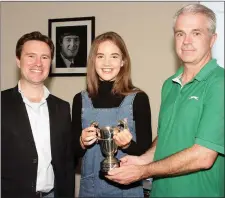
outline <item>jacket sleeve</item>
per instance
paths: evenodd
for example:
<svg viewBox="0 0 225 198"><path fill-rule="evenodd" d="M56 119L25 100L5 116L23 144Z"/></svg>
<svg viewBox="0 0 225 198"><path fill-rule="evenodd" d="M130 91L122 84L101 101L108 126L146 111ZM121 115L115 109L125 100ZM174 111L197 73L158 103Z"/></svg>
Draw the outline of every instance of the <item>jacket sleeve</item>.
<svg viewBox="0 0 225 198"><path fill-rule="evenodd" d="M66 135L67 133L66 139L67 143L66 148L66 189L67 189L65 193L66 194L66 198L72 198L74 197L75 181L75 170L74 151L74 136L71 129L71 121L70 106L68 102L66 108L67 111L66 116L67 114L66 121Z"/></svg>
<svg viewBox="0 0 225 198"><path fill-rule="evenodd" d="M81 93L79 93L74 96L72 107L72 132L74 136L74 148L75 156L76 166L78 163L78 159L81 157L83 157L86 151L86 150L83 149L80 144L80 138L82 130L81 112L82 106L82 100Z"/></svg>

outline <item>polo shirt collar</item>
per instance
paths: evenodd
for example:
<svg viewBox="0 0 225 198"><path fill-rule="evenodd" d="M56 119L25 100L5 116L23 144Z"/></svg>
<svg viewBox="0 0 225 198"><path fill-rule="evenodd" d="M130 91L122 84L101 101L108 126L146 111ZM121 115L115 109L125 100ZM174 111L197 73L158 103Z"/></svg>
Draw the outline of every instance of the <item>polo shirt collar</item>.
<svg viewBox="0 0 225 198"><path fill-rule="evenodd" d="M201 81L207 78L211 72L213 70L218 66L217 61L216 59L211 59L197 74L197 75L193 78L199 81ZM184 68L182 65L174 75L173 74L172 80L176 82L178 77L179 78L180 78L182 73L183 73L184 69Z"/></svg>
<svg viewBox="0 0 225 198"><path fill-rule="evenodd" d="M180 79L182 75L184 69L182 65L172 77L172 81L179 83L181 85L182 85Z"/></svg>
<svg viewBox="0 0 225 198"><path fill-rule="evenodd" d="M211 72L213 70L218 66L217 61L216 59L211 59L197 74L195 77L196 80L201 81L207 78Z"/></svg>

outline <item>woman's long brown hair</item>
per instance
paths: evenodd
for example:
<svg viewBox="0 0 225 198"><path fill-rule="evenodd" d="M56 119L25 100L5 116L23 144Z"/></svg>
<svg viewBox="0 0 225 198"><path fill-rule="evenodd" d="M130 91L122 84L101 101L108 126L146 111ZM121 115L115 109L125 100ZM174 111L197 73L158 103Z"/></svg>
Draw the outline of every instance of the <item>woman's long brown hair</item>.
<svg viewBox="0 0 225 198"><path fill-rule="evenodd" d="M140 92L140 89L136 87L132 84L131 75L131 62L129 54L127 48L123 39L117 33L113 32L106 32L96 37L92 44L89 54L87 64L87 90L89 94L89 97L93 98L94 97L98 94L99 78L95 68L95 64L97 53L99 46L102 42L109 41L115 44L120 50L122 54L122 59L124 63L119 72L117 76L112 89L112 93L115 94L123 95L127 95L131 93Z"/></svg>

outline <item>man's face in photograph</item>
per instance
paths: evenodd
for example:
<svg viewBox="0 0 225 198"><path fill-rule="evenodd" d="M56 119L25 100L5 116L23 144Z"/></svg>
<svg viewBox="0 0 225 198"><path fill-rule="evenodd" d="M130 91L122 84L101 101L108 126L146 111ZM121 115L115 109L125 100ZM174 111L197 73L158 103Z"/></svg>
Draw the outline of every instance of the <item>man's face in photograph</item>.
<svg viewBox="0 0 225 198"><path fill-rule="evenodd" d="M65 58L70 59L74 58L77 55L80 43L80 40L79 36L75 35L67 35L69 36L64 36L62 40L61 47L61 52Z"/></svg>

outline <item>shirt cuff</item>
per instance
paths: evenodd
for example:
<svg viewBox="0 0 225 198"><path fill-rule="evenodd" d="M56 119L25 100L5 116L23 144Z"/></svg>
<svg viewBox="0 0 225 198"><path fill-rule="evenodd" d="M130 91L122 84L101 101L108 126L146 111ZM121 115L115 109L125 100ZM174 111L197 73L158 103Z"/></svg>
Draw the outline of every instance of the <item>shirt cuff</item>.
<svg viewBox="0 0 225 198"><path fill-rule="evenodd" d="M213 150L219 153L224 154L224 146L218 145L214 143L208 141L198 138L196 138L195 143L208 148Z"/></svg>

